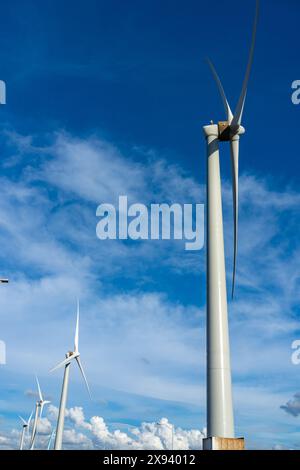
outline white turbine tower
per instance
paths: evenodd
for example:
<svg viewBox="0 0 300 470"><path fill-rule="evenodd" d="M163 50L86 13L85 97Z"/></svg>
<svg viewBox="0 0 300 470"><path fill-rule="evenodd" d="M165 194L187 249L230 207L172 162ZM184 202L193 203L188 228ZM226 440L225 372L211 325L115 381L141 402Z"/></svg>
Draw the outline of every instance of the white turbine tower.
<svg viewBox="0 0 300 470"><path fill-rule="evenodd" d="M29 433L29 429L33 412L32 412L28 420L26 422L20 415L19 417L22 423L22 431L21 435L20 444L19 450L23 450L25 434L25 432Z"/></svg>
<svg viewBox="0 0 300 470"><path fill-rule="evenodd" d="M214 67L209 60L209 64L221 95L227 117L227 121L221 121L216 125L212 124L204 127L204 132L207 143L207 433L208 439L204 442L207 449L222 448L222 439L234 439L234 424L232 398L230 354L228 324L226 279L223 230L222 203L219 157L219 141L230 142L232 175L234 226L234 253L232 291L232 298L234 294L237 252L238 214L238 178L239 144L240 135L245 134L245 128L241 125L247 90L248 82L252 65L256 35L259 7L259 0L257 0L251 47L245 76L240 97L234 115L232 112L226 97L223 87ZM230 445L235 446L244 445L237 441L231 441Z"/></svg>
<svg viewBox="0 0 300 470"><path fill-rule="evenodd" d="M61 362L50 371L51 372L61 367L64 367L64 374L63 381L57 425L56 432L54 450L62 450L62 442L64 426L65 412L67 399L69 379L70 367L72 361L75 360L77 363L87 388L88 392L91 398L89 386L80 360L80 355L78 347L79 337L79 301L77 301L77 313L75 334L74 343L74 351L69 351L66 355L66 359Z"/></svg>
<svg viewBox="0 0 300 470"><path fill-rule="evenodd" d="M34 421L32 431L30 447L30 451L34 449L35 440L37 432L38 421L42 416L43 409L45 405L50 403L50 401L46 400L44 400L41 390L39 382L37 376L36 379L38 390L39 400L36 402L35 413Z"/></svg>

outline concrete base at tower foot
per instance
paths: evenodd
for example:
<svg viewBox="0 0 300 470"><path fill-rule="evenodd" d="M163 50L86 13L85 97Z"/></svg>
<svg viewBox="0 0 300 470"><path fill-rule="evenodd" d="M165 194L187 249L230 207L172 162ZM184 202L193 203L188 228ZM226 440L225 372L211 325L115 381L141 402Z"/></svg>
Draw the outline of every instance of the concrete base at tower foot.
<svg viewBox="0 0 300 470"><path fill-rule="evenodd" d="M225 438L215 437L211 437L203 440L203 450L221 450L238 451L245 450L245 443L244 438Z"/></svg>

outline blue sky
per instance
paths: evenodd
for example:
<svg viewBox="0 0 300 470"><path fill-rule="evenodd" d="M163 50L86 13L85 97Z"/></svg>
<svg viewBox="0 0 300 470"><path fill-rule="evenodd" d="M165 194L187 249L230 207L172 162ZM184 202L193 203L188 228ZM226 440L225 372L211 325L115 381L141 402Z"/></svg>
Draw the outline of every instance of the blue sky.
<svg viewBox="0 0 300 470"><path fill-rule="evenodd" d="M1 79L7 83L7 106L1 106L1 162L0 209L1 273L12 281L1 289L0 304L1 338L7 345L7 366L1 366L0 409L0 446L17 445L18 414L29 414L34 400L34 374L38 373L43 389L57 407L62 373L47 373L72 345L77 295L81 301L81 352L95 400L91 404L75 368L73 373L68 407L83 406L86 422L70 414L68 425L79 432L68 436L70 446L102 446L104 437L88 420L93 416L103 417L110 431L106 444L118 446L113 429L129 430L136 425L141 447L147 433L161 440L157 426L146 430L140 424L167 418L177 427L199 432L183 436L192 446L205 426L205 260L204 251L186 252L180 242L100 242L96 237L96 207L103 202L115 203L120 194L127 194L131 202L205 202L205 147L201 128L211 120L224 119L223 107L205 61L208 55L216 65L233 109L239 95L247 58L255 1L231 1L231 9L220 0L216 1L213 10L207 2L193 1L84 1L43 1L43 8L39 1L1 3ZM291 104L291 83L299 78L298 23L300 4L295 1L263 0L256 51L244 118L246 133L241 142L240 233L236 300L229 305L236 423L237 434L246 436L249 447L270 448L274 445L299 449L300 436L297 398L299 369L290 362L292 340L300 338L299 313L299 163L297 157L300 106ZM226 253L229 284L232 261L232 208L228 149L222 145L222 166ZM56 412L53 408L44 424L45 437ZM288 403L287 411L279 407Z"/></svg>

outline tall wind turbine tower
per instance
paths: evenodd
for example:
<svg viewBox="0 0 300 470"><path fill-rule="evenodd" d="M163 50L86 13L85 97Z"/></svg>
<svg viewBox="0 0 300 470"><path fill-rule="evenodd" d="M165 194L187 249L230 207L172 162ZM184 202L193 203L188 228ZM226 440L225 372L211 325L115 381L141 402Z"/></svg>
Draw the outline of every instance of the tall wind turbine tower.
<svg viewBox="0 0 300 470"><path fill-rule="evenodd" d="M91 397L88 383L81 363L79 349L78 350L79 334L79 301L77 301L77 314L75 334L74 343L74 351L69 351L66 355L66 359L53 368L50 372L51 372L61 367L64 367L64 374L61 395L59 411L56 431L54 449L57 450L62 450L62 445L63 435L65 414L67 398L69 381L70 367L72 361L75 360L77 363L87 388L88 392Z"/></svg>
<svg viewBox="0 0 300 470"><path fill-rule="evenodd" d="M239 145L240 136L246 132L241 124L254 52L259 10L259 0L257 0L251 47L245 76L240 97L234 115L228 103L222 84L213 65L209 60L209 64L220 93L226 113L226 121L221 121L217 124L212 124L204 127L204 132L207 144L207 438L204 443L204 448L212 450L231 449L239 449L244 448L244 439L235 439L232 394L230 353L228 323L226 277L224 247L221 184L219 158L219 142L230 142L231 151L234 227L234 258L233 265L232 298L234 294L237 252L238 216L238 179Z"/></svg>

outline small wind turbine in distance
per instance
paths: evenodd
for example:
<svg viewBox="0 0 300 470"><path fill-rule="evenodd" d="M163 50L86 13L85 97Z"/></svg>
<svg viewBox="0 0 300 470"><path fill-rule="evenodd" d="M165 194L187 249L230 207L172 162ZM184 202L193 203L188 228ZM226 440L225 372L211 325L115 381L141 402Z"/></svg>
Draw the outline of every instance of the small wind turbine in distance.
<svg viewBox="0 0 300 470"><path fill-rule="evenodd" d="M36 402L35 413L34 421L32 431L30 447L30 451L34 449L35 440L37 432L38 421L42 416L43 409L45 405L50 403L50 401L48 400L44 400L38 378L36 375L36 379L38 390L39 400Z"/></svg>
<svg viewBox="0 0 300 470"><path fill-rule="evenodd" d="M19 417L22 423L22 431L21 435L20 444L19 450L23 450L25 434L25 432L29 433L29 429L31 420L33 414L33 410L28 420L26 422L20 415Z"/></svg>
<svg viewBox="0 0 300 470"><path fill-rule="evenodd" d="M78 347L79 339L79 301L77 301L77 313L75 334L74 343L74 351L69 351L66 355L66 359L53 368L50 372L51 372L59 368L64 367L64 374L63 381L57 425L55 441L54 450L62 450L62 441L63 435L65 414L67 398L68 390L70 367L71 363L74 359L77 363L83 378L89 394L91 399L91 396L89 387L80 359L80 355Z"/></svg>
<svg viewBox="0 0 300 470"><path fill-rule="evenodd" d="M230 352L228 326L226 276L225 266L221 186L219 156L219 141L230 142L232 175L234 227L234 252L232 290L232 298L234 296L237 252L238 216L238 182L239 142L240 136L246 132L241 124L247 92L248 83L252 66L258 21L259 7L259 0L256 0L256 11L249 57L241 92L234 115L232 112L228 102L220 79L212 63L208 61L222 99L227 119L226 121L221 121L216 125L212 123L203 128L207 143L207 279L207 432L208 438L204 443L209 449L214 438L234 438L234 425L232 399Z"/></svg>

